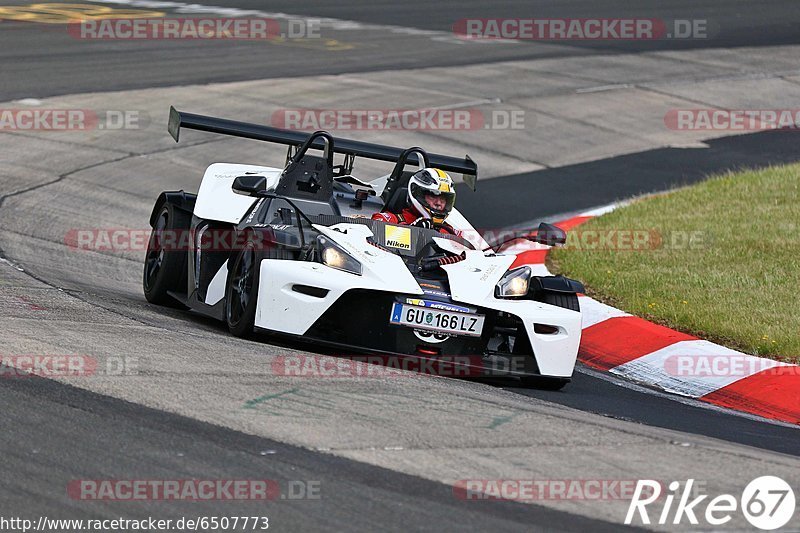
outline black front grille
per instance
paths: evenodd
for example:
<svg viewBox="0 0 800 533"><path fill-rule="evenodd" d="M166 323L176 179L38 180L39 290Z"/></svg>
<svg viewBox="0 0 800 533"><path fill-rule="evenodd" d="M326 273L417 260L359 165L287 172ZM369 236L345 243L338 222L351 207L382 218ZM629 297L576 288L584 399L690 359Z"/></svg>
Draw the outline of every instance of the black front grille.
<svg viewBox="0 0 800 533"><path fill-rule="evenodd" d="M417 351L417 347L425 342L416 336L412 328L390 324L389 320L394 301L403 301L407 298L421 299L429 297L420 295L400 295L357 289L347 292L320 317L306 334L307 336L367 349L399 353L413 354ZM453 336L443 342L430 345L439 349L442 355L482 355L485 349L494 324L495 313L491 311L487 313L479 309L479 313L487 315L482 337Z"/></svg>

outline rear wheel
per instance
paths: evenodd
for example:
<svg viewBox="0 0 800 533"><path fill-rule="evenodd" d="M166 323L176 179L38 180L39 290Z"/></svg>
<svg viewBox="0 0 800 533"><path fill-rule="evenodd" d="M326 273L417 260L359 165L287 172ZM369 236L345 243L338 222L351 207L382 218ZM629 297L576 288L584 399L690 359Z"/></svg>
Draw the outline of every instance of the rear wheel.
<svg viewBox="0 0 800 533"><path fill-rule="evenodd" d="M178 239L164 237L180 236L181 232L188 231L191 223L191 216L167 203L161 209L154 225L148 245L144 263L143 278L143 291L148 302L166 306L185 309L186 307L169 295L167 291L186 292L187 251L181 251L179 246L172 246L172 250L168 250L168 242L177 243Z"/></svg>

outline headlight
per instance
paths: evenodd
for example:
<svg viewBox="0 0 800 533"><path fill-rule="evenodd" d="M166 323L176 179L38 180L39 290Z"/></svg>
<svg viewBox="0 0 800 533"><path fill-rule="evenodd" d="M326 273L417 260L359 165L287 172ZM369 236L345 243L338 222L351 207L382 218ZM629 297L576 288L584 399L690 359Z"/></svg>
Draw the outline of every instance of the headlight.
<svg viewBox="0 0 800 533"><path fill-rule="evenodd" d="M358 275L362 275L362 265L342 248L329 239L320 235L317 239L317 243L320 261L327 266L348 272Z"/></svg>
<svg viewBox="0 0 800 533"><path fill-rule="evenodd" d="M519 297L527 295L531 276L531 271L529 267L521 267L510 271L500 280L496 286L496 296L501 298L512 297Z"/></svg>

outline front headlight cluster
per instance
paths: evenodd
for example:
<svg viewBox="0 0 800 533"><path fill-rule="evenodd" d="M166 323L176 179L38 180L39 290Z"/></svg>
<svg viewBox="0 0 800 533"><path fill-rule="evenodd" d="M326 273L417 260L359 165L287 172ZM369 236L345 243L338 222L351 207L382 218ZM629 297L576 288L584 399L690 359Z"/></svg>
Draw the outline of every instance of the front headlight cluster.
<svg viewBox="0 0 800 533"><path fill-rule="evenodd" d="M317 248L319 260L327 266L358 275L362 275L362 264L354 258L341 247L329 239L320 235L317 239Z"/></svg>
<svg viewBox="0 0 800 533"><path fill-rule="evenodd" d="M529 287L532 272L530 268L526 266L511 270L497 283L495 291L496 296L501 298L520 297L527 295Z"/></svg>

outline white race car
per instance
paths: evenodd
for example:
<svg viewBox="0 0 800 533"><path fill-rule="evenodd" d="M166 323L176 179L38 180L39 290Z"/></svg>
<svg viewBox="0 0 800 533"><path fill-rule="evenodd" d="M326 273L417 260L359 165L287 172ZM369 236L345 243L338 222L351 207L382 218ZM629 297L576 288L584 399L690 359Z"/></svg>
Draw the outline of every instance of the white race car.
<svg viewBox="0 0 800 533"><path fill-rule="evenodd" d="M540 265L515 266L516 255L497 254L455 208L446 220L460 235L445 234L423 227L390 224L370 219L373 214L385 208L398 213L405 205L410 172L405 167L433 167L463 175L465 184L475 188L478 167L471 159L429 154L419 147L404 149L332 137L328 132L304 133L180 112L170 108L169 131L177 142L181 127L289 145L286 165L282 168L217 162L206 169L197 195L181 191L163 192L156 202L149 222L153 228L145 261L143 285L147 301L185 308L225 321L233 335L244 336L258 330L290 336L346 351L451 363L455 374L470 377L513 376L535 386L558 390L571 379L581 336L581 315L576 294L584 290L580 282L549 274ZM351 175L357 156L397 163L391 174L367 182ZM565 242L564 231L544 223L528 239L549 246ZM334 155L343 159L334 165Z"/></svg>

